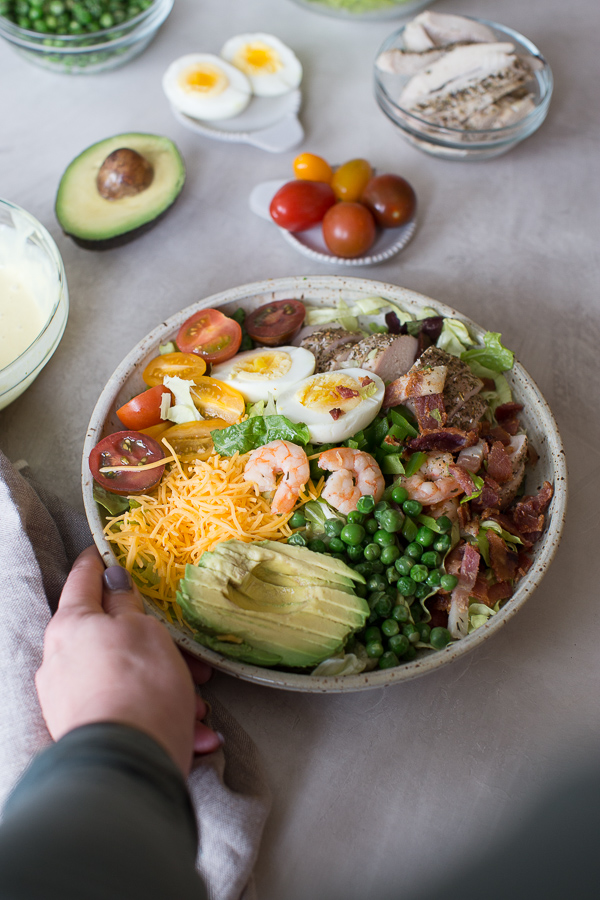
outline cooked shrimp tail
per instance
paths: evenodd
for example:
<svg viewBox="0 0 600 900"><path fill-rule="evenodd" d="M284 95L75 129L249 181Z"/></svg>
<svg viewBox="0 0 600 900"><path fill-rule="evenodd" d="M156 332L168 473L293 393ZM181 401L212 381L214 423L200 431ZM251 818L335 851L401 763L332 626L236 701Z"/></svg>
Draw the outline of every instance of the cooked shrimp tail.
<svg viewBox="0 0 600 900"><path fill-rule="evenodd" d="M291 442L280 440L275 440L252 452L244 468L244 479L256 483L260 491L275 491L270 510L277 514L286 514L293 509L301 491L310 479L310 471L308 459L303 448ZM277 477L280 473L284 474L277 486Z"/></svg>
<svg viewBox="0 0 600 900"><path fill-rule="evenodd" d="M367 453L349 448L341 447L325 451L319 457L319 467L331 473L323 490L321 496L342 514L346 515L357 508L357 503L361 496L368 495L373 496L376 502L380 500L383 494L385 483L382 473L374 457Z"/></svg>

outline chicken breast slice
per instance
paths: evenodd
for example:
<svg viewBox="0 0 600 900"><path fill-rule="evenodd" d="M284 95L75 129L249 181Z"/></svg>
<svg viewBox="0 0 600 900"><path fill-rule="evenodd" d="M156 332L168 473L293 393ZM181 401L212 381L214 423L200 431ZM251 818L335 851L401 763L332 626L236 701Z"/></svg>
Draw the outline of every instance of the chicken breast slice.
<svg viewBox="0 0 600 900"><path fill-rule="evenodd" d="M416 51L421 51L437 47L443 47L453 43L462 42L482 43L495 41L495 34L489 27L462 16L425 11L417 16L405 27L403 36L406 49Z"/></svg>

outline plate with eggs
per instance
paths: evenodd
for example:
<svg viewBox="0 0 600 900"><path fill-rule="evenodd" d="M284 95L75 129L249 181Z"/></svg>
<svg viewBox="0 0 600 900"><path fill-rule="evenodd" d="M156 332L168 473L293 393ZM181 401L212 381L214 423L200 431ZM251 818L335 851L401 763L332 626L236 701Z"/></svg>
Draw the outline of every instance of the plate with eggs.
<svg viewBox="0 0 600 900"><path fill-rule="evenodd" d="M302 98L299 87L302 79L302 65L290 48L272 34L256 33L235 36L226 42L218 55L209 53L193 53L180 57L170 64L163 77L163 89L176 119L189 130L217 140L246 143L271 152L284 152L298 145L305 135L298 117Z"/></svg>

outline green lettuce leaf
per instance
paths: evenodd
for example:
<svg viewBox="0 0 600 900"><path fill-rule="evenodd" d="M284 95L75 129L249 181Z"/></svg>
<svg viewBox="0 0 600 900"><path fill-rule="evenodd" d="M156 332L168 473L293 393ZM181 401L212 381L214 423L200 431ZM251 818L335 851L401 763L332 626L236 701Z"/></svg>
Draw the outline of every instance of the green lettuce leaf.
<svg viewBox="0 0 600 900"><path fill-rule="evenodd" d="M466 326L460 320L452 318L445 318L443 321L442 330L436 344L437 347L452 355L462 358L462 354L470 347L474 346L475 342L472 338Z"/></svg>
<svg viewBox="0 0 600 900"><path fill-rule="evenodd" d="M235 424L223 429L211 431L211 435L216 452L223 456L232 456L236 451L241 454L249 452L275 440L287 440L303 446L309 442L310 436L308 427L303 423L294 424L287 417L280 415L255 415L240 423Z"/></svg>
<svg viewBox="0 0 600 900"><path fill-rule="evenodd" d="M124 496L118 495L108 491L95 482L93 483L93 497L96 502L109 512L110 516L118 516L129 510L130 506L129 500Z"/></svg>
<svg viewBox="0 0 600 900"><path fill-rule="evenodd" d="M501 334L493 332L486 332L483 339L484 343L484 347L475 347L466 351L461 354L461 360L470 364L475 361L488 369L492 370L496 373L500 373L511 369L514 363L514 354L501 344Z"/></svg>

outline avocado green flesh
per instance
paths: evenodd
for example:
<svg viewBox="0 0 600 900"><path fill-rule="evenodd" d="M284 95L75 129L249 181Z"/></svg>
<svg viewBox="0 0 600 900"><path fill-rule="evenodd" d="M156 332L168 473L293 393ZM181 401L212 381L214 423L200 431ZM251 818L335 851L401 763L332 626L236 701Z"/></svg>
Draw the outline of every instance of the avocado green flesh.
<svg viewBox="0 0 600 900"><path fill-rule="evenodd" d="M292 548L295 554L286 554L282 544L271 542L248 544L236 540L220 543L212 552L203 554L200 567L188 565L178 593L178 600L185 617L192 626L212 632L213 639L223 635L232 635L245 646L221 640L220 653L265 665L278 664L294 668L313 666L340 650L349 634L363 627L370 610L365 601L354 594L349 585L362 578L340 562L302 548ZM271 654L279 663L253 660L253 654ZM206 634L199 642L209 645ZM312 571L321 572L319 580Z"/></svg>
<svg viewBox="0 0 600 900"><path fill-rule="evenodd" d="M58 190L55 207L56 216L64 232L84 246L104 245L109 243L113 246L131 239L149 228L165 213L178 197L185 181L185 166L176 145L166 137L137 133L118 135L95 144L85 150L71 162L62 177ZM96 179L104 160L115 150L125 147L135 150L147 159L152 166L154 174L151 184L137 195L114 200L104 199L97 190Z"/></svg>

